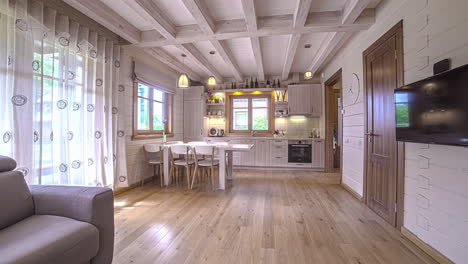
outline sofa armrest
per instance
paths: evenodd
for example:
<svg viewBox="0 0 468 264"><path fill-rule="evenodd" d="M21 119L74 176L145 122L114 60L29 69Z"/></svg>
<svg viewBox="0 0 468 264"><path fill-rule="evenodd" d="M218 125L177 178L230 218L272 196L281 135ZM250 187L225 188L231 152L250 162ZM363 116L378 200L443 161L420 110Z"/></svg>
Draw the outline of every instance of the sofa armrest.
<svg viewBox="0 0 468 264"><path fill-rule="evenodd" d="M37 185L29 185L33 198L36 215L53 215L71 218L80 221L89 223L95 226L99 231L99 251L95 258L93 258L92 263L111 263L113 257L114 235L114 216L113 193L111 189L99 187L53 186Z"/></svg>

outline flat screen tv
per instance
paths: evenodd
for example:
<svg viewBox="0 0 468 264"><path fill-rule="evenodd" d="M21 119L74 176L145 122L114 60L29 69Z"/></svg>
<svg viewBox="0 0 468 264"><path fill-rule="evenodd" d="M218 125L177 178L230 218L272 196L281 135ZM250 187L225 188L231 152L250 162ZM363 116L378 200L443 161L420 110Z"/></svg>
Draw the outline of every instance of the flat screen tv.
<svg viewBox="0 0 468 264"><path fill-rule="evenodd" d="M395 90L396 135L397 141L450 145L468 146L468 64L460 67L399 88Z"/></svg>

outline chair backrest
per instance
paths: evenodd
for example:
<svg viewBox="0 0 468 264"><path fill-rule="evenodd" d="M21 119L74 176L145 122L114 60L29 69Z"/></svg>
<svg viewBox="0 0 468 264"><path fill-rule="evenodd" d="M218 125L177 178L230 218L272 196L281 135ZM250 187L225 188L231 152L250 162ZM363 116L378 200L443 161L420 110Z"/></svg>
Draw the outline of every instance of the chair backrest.
<svg viewBox="0 0 468 264"><path fill-rule="evenodd" d="M172 154L181 155L191 154L190 153L190 147L185 145L173 145L169 147L171 148L170 149L172 153Z"/></svg>
<svg viewBox="0 0 468 264"><path fill-rule="evenodd" d="M209 142L201 141L191 141L193 142L189 142L188 144L195 145L207 145L208 143Z"/></svg>
<svg viewBox="0 0 468 264"><path fill-rule="evenodd" d="M144 146L144 150L149 153L156 153L161 151L161 144L145 144Z"/></svg>
<svg viewBox="0 0 468 264"><path fill-rule="evenodd" d="M1 209L0 218L0 230L16 223L34 214L34 206L33 199L25 180L22 172L13 170L16 168L16 162L12 159L8 157L0 156L0 211Z"/></svg>
<svg viewBox="0 0 468 264"><path fill-rule="evenodd" d="M214 154L216 148L214 146L206 145L200 145L198 146L194 146L194 150L197 155L212 156L214 156L215 152Z"/></svg>

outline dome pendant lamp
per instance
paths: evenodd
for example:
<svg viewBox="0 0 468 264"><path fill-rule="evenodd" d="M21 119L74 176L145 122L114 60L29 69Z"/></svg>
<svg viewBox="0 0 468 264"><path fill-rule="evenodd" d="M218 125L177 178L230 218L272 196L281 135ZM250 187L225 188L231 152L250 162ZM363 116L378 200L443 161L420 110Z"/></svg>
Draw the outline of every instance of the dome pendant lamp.
<svg viewBox="0 0 468 264"><path fill-rule="evenodd" d="M185 89L189 87L190 85L190 81L188 75L185 73L181 73L178 78L177 87L183 89ZM185 66L184 62L184 58L187 56L184 54L180 55L183 57L183 63Z"/></svg>
<svg viewBox="0 0 468 264"><path fill-rule="evenodd" d="M215 77L211 75L208 79L207 82L208 85L213 86L217 84L216 78ZM210 55L214 55L215 53L215 51L210 51L209 53Z"/></svg>
<svg viewBox="0 0 468 264"><path fill-rule="evenodd" d="M314 74L310 71L308 71L304 73L304 79L307 80L312 79L313 75ZM311 45L309 44L307 44L304 46L307 50L308 48L307 52L308 57L310 57L309 54L310 56L310 51L309 51L311 47Z"/></svg>

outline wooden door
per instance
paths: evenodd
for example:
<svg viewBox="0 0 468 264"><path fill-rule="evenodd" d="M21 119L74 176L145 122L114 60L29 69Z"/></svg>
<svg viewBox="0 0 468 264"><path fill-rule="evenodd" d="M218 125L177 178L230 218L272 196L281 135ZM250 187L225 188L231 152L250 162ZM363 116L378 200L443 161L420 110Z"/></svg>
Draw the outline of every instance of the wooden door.
<svg viewBox="0 0 468 264"><path fill-rule="evenodd" d="M197 141L202 140L203 136L203 124L204 120L203 119L204 107L203 100L185 100L184 103L184 141Z"/></svg>
<svg viewBox="0 0 468 264"><path fill-rule="evenodd" d="M366 129L366 192L365 196L367 205L380 216L392 225L396 226L397 200L397 174L398 170L397 155L398 149L395 134L394 91L399 85L401 76L398 52L400 38L402 38L402 34L401 30L393 30L388 33L374 45L364 53L367 114Z"/></svg>

